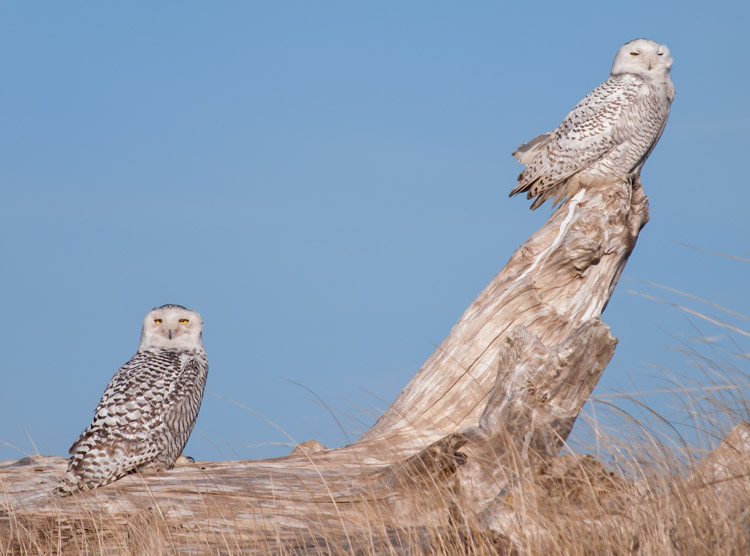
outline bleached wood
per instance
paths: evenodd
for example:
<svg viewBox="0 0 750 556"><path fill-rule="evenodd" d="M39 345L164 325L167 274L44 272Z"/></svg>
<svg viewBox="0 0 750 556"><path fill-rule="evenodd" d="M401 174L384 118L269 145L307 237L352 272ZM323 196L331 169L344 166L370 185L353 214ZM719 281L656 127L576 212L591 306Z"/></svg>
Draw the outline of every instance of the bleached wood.
<svg viewBox="0 0 750 556"><path fill-rule="evenodd" d="M608 301L641 229L648 219L647 200L641 187L633 190L625 182L614 186L580 193L567 201L553 214L546 224L516 251L503 269L469 307L446 338L403 391L391 407L364 436L365 440L380 437L398 438L407 444L414 438L416 447L426 438L435 438L476 424L486 405L486 398L494 384L497 372L497 359L503 339L516 327L522 325L545 345L554 346L562 343L586 321L599 317Z"/></svg>
<svg viewBox="0 0 750 556"><path fill-rule="evenodd" d="M113 551L132 532L135 515L141 525L168 526L168 537L180 546L210 551L237 542L243 551L271 552L295 546L298 553L352 549L380 543L390 551L409 543L430 543L424 528L438 529L456 521L456 508L479 517L492 506L517 464L555 455L568 435L579 412L613 354L616 342L599 319L648 216L647 201L642 189L623 182L599 189L582 191L561 205L540 230L527 240L464 313L450 333L376 424L355 444L334 450L301 450L284 458L257 461L201 462L156 476L132 475L105 487L66 498L50 498L48 494L64 471L65 459L39 457L7 463L0 469L0 490L8 511L4 524L22 538L23 520L50 519L66 547L83 532L108 522L109 536L97 536L100 552Z"/></svg>

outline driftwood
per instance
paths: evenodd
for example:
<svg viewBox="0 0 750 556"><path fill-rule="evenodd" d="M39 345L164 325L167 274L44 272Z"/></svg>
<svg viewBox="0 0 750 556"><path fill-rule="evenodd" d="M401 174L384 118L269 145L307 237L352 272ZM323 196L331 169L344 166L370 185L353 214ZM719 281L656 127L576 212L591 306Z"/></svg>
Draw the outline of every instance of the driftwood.
<svg viewBox="0 0 750 556"><path fill-rule="evenodd" d="M558 455L580 411L614 353L616 342L599 318L610 297L648 215L648 202L640 186L624 182L605 188L583 191L563 203L536 234L527 240L465 312L450 333L381 418L354 444L330 451L316 445L302 446L287 457L260 461L199 462L156 476L132 475L105 487L62 499L48 496L65 469L65 458L38 456L0 466L0 486L6 510L0 517L0 537L7 532L11 552L24 544L115 554L139 531L154 531L150 542L163 542L199 553L332 553L362 549L369 553L395 553L407 546L451 554L450 545L436 546L435 532L471 523L479 545L511 553L518 536L511 497L523 501L524 480L518 469L558 469ZM30 535L30 519L49 520L50 539L17 540Z"/></svg>

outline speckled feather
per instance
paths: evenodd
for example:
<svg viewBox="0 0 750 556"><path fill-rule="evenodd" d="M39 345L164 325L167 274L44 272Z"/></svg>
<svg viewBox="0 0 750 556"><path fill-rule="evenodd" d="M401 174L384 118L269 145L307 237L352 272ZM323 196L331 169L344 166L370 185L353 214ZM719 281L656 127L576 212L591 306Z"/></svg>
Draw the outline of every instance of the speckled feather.
<svg viewBox="0 0 750 556"><path fill-rule="evenodd" d="M95 409L93 421L71 446L68 470L59 489L60 493L103 486L135 470L149 470L160 471L170 469L185 447L199 412L208 372L207 358L198 338L198 345L187 349L154 347L142 348L114 374Z"/></svg>
<svg viewBox="0 0 750 556"><path fill-rule="evenodd" d="M668 75L671 64L668 49L651 41L638 39L623 46L616 57L612 75L577 104L555 131L544 134L519 147L514 156L527 167L518 178L519 184L512 190L511 195L527 191L527 199L538 197L530 208L535 209L554 194L556 203L579 187L626 178L635 179L662 134L674 95L674 89ZM650 54L647 49L661 49L653 70L650 64L641 72L635 61L624 58L628 53L629 45L643 49L644 57ZM615 73L618 64L629 69L620 73Z"/></svg>

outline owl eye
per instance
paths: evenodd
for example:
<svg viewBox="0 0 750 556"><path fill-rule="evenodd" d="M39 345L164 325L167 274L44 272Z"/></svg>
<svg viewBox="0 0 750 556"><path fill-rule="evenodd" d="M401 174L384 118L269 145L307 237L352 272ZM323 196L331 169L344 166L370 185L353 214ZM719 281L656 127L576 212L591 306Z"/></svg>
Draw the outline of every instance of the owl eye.
<svg viewBox="0 0 750 556"><path fill-rule="evenodd" d="M659 56L662 56L663 54L663 52L657 52L658 57Z"/></svg>
<svg viewBox="0 0 750 556"><path fill-rule="evenodd" d="M184 325L187 324L188 324L189 320L184 318L183 319L179 319L179 323Z"/></svg>
<svg viewBox="0 0 750 556"><path fill-rule="evenodd" d="M630 55L633 56L637 56L640 54L637 52L631 52Z"/></svg>
<svg viewBox="0 0 750 556"><path fill-rule="evenodd" d="M162 323L162 319L160 318L156 318L155 320L154 318L154 323L156 324L160 324Z"/></svg>

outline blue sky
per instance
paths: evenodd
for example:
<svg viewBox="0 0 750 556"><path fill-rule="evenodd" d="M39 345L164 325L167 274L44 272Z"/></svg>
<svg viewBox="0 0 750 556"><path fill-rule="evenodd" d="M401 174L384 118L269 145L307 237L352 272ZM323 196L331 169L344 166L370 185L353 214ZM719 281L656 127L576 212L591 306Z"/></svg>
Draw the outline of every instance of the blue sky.
<svg viewBox="0 0 750 556"><path fill-rule="evenodd" d="M0 49L3 67L0 184L1 312L0 460L36 453L62 455L87 424L109 377L136 351L143 315L163 303L180 303L202 313L210 372L201 414L186 452L199 460L245 459L285 454L290 440L316 439L332 448L357 438L392 401L478 293L549 214L547 206L531 214L525 199L506 197L522 167L509 155L517 145L554 128L582 96L606 78L617 48L632 38L647 37L670 46L677 96L666 131L642 174L653 219L644 229L624 276L681 290L749 315L750 264L679 245L685 244L750 259L747 218L750 192L745 165L748 149L748 7L741 3L637 2L470 3L440 2L0 3ZM748 353L747 338L627 290L658 296L718 316L747 331L748 321L639 282L622 280L603 317L621 343L595 394L667 388L675 378L664 367L701 383L701 373L674 347L699 332L713 339L710 349L748 366L725 350ZM673 400L645 396L663 416L673 415Z"/></svg>

